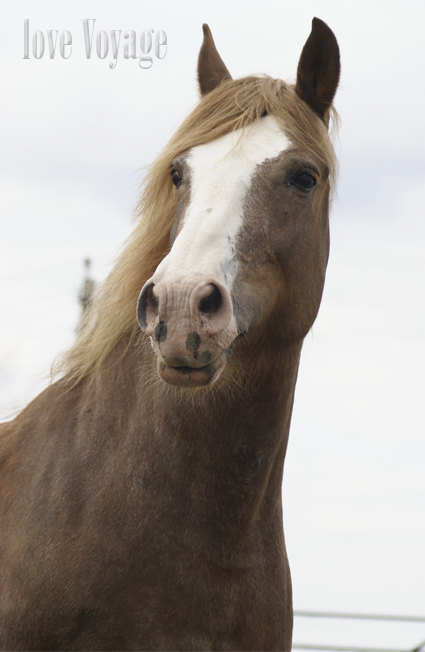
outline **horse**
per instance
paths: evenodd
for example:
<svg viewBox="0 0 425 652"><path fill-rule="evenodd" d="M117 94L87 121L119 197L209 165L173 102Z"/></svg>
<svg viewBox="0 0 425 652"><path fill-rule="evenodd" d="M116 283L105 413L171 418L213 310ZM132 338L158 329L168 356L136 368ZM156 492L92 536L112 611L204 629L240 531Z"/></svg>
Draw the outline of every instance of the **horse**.
<svg viewBox="0 0 425 652"><path fill-rule="evenodd" d="M284 540L281 494L282 477L301 348L319 310L329 252L329 206L337 161L328 131L340 72L339 48L334 33L316 17L300 57L295 85L262 75L233 80L206 24L198 61L200 99L148 172L138 208L139 221L93 303L76 342L61 360L60 375L12 421L2 424L0 442L0 648L12 650L290 650L293 617L290 574Z"/></svg>

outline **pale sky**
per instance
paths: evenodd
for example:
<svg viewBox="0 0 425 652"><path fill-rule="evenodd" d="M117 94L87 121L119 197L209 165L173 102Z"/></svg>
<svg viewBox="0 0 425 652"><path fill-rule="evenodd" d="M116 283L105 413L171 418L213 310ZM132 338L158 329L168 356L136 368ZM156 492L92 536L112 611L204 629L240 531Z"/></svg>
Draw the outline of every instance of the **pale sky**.
<svg viewBox="0 0 425 652"><path fill-rule="evenodd" d="M293 580L295 608L425 615L425 428L424 405L425 333L425 46L423 36L425 5L422 1L356 0L228 2L122 0L113 5L90 1L32 3L19 0L3 10L0 47L2 68L0 275L0 416L7 419L44 387L52 359L73 341L79 310L76 297L82 280L82 260L89 255L94 261L93 276L101 281L129 232L144 166L151 162L197 100L196 61L202 38L201 23L208 22L225 63L234 77L262 72L294 82L298 59L314 15L324 19L338 36L342 60L341 84L335 101L342 120L336 145L340 161L339 185L331 216L331 255L321 313L304 345L284 478L284 524ZM425 639L425 625L318 623L297 619L294 641L412 648ZM115 68L108 67L112 57L85 59L82 19L95 19L95 30L164 30L168 40L167 55L145 71L119 51ZM67 59L48 57L47 40L45 58L24 60L24 19L29 18L29 30L68 29L72 35L72 55Z"/></svg>

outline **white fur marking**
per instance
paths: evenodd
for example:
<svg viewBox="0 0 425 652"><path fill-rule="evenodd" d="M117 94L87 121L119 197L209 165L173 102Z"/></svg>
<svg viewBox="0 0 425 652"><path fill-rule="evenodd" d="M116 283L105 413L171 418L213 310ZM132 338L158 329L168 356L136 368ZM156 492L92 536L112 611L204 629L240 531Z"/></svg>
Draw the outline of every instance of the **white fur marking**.
<svg viewBox="0 0 425 652"><path fill-rule="evenodd" d="M273 116L267 116L246 127L243 132L237 131L227 134L212 142L192 148L186 160L191 172L191 198L183 219L183 224L170 252L158 267L154 277L155 282L165 278L190 280L216 279L226 284L230 292L237 270L234 248L236 236L243 223L243 201L257 166L288 148L290 143Z"/></svg>

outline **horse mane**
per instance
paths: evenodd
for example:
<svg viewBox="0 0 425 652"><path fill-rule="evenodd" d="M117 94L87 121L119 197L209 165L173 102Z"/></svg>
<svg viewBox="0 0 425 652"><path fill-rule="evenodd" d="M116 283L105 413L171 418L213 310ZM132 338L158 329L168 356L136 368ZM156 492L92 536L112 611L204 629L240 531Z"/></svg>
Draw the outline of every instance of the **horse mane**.
<svg viewBox="0 0 425 652"><path fill-rule="evenodd" d="M124 245L116 264L98 292L88 313L76 343L62 357L54 367L54 372L63 374L70 387L99 368L118 343L125 338L126 346L124 351L133 346L140 346L144 337L136 321L136 305L140 290L169 250L170 233L175 216L177 199L170 175L170 163L178 155L192 147L212 141L221 136L244 127L266 114L271 114L280 122L285 133L314 153L330 170L331 183L336 171L336 158L325 124L296 94L293 86L278 79L252 76L236 80L227 80L204 97L185 120L148 171L144 181L144 189L136 210L138 223ZM333 120L337 120L336 112L330 107Z"/></svg>

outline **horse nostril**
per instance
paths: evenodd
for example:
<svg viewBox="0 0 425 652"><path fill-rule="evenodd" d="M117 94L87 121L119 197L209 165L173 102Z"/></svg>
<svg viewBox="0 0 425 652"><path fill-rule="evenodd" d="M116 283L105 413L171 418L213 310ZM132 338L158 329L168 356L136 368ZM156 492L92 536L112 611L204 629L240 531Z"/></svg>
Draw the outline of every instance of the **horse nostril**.
<svg viewBox="0 0 425 652"><path fill-rule="evenodd" d="M221 293L219 289L216 285L210 284L210 286L212 289L210 293L206 296L200 299L198 306L199 311L204 314L213 315L219 311L223 303Z"/></svg>
<svg viewBox="0 0 425 652"><path fill-rule="evenodd" d="M159 299L154 293L154 283L150 282L145 284L140 293L137 306L137 320L141 328L144 332L148 332L149 327L156 318L158 314Z"/></svg>
<svg viewBox="0 0 425 652"><path fill-rule="evenodd" d="M230 295L225 286L218 282L201 282L194 290L191 295L190 306L191 314L198 317L198 328L205 333L212 335L217 334L226 328L230 321L232 316L232 304Z"/></svg>

